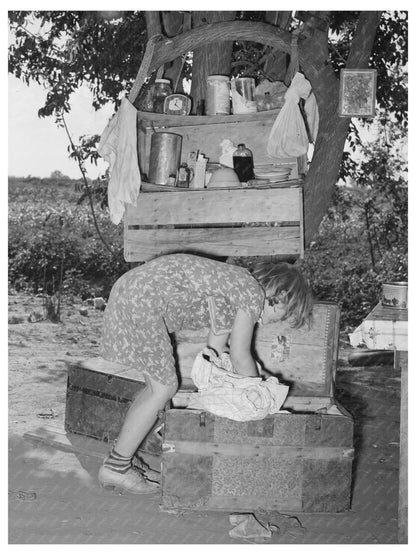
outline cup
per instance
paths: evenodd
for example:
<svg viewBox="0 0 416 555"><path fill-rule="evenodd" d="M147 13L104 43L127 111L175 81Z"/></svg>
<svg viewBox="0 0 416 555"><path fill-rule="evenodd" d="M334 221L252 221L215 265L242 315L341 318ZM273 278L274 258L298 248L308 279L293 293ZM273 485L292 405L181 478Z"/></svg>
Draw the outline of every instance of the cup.
<svg viewBox="0 0 416 555"><path fill-rule="evenodd" d="M382 305L386 307L394 308L399 309L408 309L408 282L388 282L382 284Z"/></svg>

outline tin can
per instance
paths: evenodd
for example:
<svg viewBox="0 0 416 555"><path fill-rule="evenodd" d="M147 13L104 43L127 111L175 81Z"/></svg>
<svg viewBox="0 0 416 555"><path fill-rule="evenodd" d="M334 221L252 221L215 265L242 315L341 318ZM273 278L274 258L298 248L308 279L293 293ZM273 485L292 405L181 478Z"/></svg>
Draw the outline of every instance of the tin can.
<svg viewBox="0 0 416 555"><path fill-rule="evenodd" d="M228 76L222 75L212 75L207 78L206 102L205 111L206 115L212 115L221 114L226 115L230 114L230 80Z"/></svg>
<svg viewBox="0 0 416 555"><path fill-rule="evenodd" d="M151 143L148 178L150 183L162 185L168 185L170 176L172 174L176 175L180 162L181 156L182 138L179 134L160 132L156 132L152 134Z"/></svg>
<svg viewBox="0 0 416 555"><path fill-rule="evenodd" d="M408 282L388 282L382 284L382 305L388 307L400 309L408 309Z"/></svg>

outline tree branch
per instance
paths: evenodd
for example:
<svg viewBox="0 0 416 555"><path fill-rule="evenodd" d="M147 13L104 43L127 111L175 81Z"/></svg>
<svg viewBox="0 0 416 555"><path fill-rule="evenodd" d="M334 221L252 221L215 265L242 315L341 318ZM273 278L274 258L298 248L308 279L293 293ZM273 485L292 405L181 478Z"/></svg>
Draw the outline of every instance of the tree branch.
<svg viewBox="0 0 416 555"><path fill-rule="evenodd" d="M170 39L163 40L158 43L151 62L149 70L153 71L157 69L165 63L173 60L181 55L213 42L241 40L251 41L267 45L285 52L290 53L291 32L279 30L272 24L235 20L231 21L208 24L198 28L193 29Z"/></svg>

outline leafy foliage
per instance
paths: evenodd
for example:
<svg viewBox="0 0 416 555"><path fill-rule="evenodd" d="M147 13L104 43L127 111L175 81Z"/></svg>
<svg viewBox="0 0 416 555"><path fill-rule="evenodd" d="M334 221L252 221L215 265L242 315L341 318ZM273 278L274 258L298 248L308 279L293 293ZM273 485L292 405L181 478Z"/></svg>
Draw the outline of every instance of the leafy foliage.
<svg viewBox="0 0 416 555"><path fill-rule="evenodd" d="M316 240L306 253L303 265L317 297L338 302L341 307L342 326L352 330L380 300L382 282L388 281L408 281L407 245L408 211L407 163L401 148L400 133L394 124L382 128L384 132L379 139L364 146L364 156L354 170L354 186L337 186L331 208L321 224Z"/></svg>
<svg viewBox="0 0 416 555"><path fill-rule="evenodd" d="M15 41L9 46L9 71L27 83L33 80L46 86L48 93L45 105L39 111L40 116L47 116L70 110L70 96L82 84L87 84L93 93L94 99L93 106L98 108L110 101L118 104L120 95L134 78L137 72L144 53L146 34L145 18L143 12L98 12L50 11L16 12L10 11L9 22ZM37 33L30 29L38 29Z"/></svg>
<svg viewBox="0 0 416 555"><path fill-rule="evenodd" d="M110 221L107 211L96 208L101 229L115 252L114 256L104 248L95 231L90 211L87 207L76 205L74 201L77 197L73 182L58 185L55 180L11 179L9 185L9 280L16 289L25 288L35 292L55 293L59 284L61 268L63 271L63 291L89 298L92 294L107 296L114 281L129 268L123 257L123 235L122 226L114 226Z"/></svg>

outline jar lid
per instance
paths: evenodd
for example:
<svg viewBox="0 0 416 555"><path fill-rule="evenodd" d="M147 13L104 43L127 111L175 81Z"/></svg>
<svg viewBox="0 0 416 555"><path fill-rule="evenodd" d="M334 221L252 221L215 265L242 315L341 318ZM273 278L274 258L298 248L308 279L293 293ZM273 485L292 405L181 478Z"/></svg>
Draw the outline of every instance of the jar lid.
<svg viewBox="0 0 416 555"><path fill-rule="evenodd" d="M161 78L159 79L155 79L155 83L165 83L170 84L170 80L168 79Z"/></svg>
<svg viewBox="0 0 416 555"><path fill-rule="evenodd" d="M230 79L228 76L224 75L211 75L206 78L209 80L217 80L230 81Z"/></svg>

